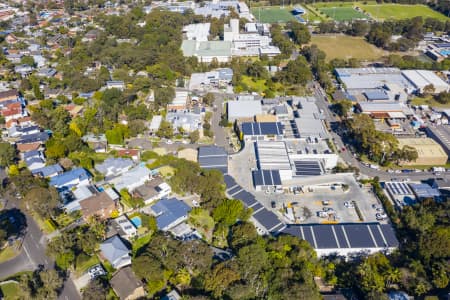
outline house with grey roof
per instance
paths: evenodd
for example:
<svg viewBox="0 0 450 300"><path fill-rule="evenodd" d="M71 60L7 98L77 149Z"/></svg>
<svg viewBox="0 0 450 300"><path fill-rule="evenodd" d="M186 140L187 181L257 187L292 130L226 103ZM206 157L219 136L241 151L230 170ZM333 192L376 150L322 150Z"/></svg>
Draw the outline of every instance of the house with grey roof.
<svg viewBox="0 0 450 300"><path fill-rule="evenodd" d="M186 132L191 132L196 130L200 130L202 127L202 117L201 113L197 113L184 111L178 111L176 112L168 112L166 116L166 121L170 122L175 130L176 131L181 128Z"/></svg>
<svg viewBox="0 0 450 300"><path fill-rule="evenodd" d="M110 183L113 184L115 189L120 192L123 188L131 192L138 187L144 184L151 179L151 171L143 164L141 164L127 171L121 175L110 180Z"/></svg>
<svg viewBox="0 0 450 300"><path fill-rule="evenodd" d="M120 238L118 235L116 235L106 240L100 244L101 255L104 259L108 260L115 269L119 269L123 267L127 266L131 264L130 250L128 248Z"/></svg>
<svg viewBox="0 0 450 300"><path fill-rule="evenodd" d="M42 152L37 150L35 151L30 151L23 154L23 158L25 163L26 164L28 169L32 171L38 169L45 167L45 158Z"/></svg>
<svg viewBox="0 0 450 300"><path fill-rule="evenodd" d="M151 210L152 210L156 217L157 225L159 230L165 231L169 230L184 221L188 219L188 214L191 209L184 201L173 198L168 199L163 199L159 201L155 204L151 206Z"/></svg>
<svg viewBox="0 0 450 300"><path fill-rule="evenodd" d="M95 165L95 169L106 177L113 177L118 176L124 173L130 169L134 164L132 160L127 158L115 158L111 157L106 159L103 163L97 164Z"/></svg>
<svg viewBox="0 0 450 300"><path fill-rule="evenodd" d="M45 178L49 178L60 174L64 172L64 171L59 163L47 166L46 166L32 170L32 174L36 176L44 177Z"/></svg>

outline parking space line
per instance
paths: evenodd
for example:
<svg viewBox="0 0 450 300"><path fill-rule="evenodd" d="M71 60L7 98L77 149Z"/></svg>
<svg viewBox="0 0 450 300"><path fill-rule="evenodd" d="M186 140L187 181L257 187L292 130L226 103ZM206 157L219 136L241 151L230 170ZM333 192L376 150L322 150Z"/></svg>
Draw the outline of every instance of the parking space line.
<svg viewBox="0 0 450 300"><path fill-rule="evenodd" d="M304 226L300 227L301 235L302 235L302 239L305 239L304 230L303 231L303 227Z"/></svg>
<svg viewBox="0 0 450 300"><path fill-rule="evenodd" d="M371 237L373 241L375 246L378 247L377 243L371 230L370 226L367 225L368 230Z"/></svg>
<svg viewBox="0 0 450 300"><path fill-rule="evenodd" d="M377 227L380 234L382 238L385 245L389 245L388 244L383 233L381 229L380 224L378 224Z"/></svg>
<svg viewBox="0 0 450 300"><path fill-rule="evenodd" d="M337 243L338 248L341 248L338 237L337 236L334 226L335 225L331 225L331 228L334 236Z"/></svg>
<svg viewBox="0 0 450 300"><path fill-rule="evenodd" d="M342 230L347 243L350 248L352 247L350 243L346 232L344 227L342 227Z"/></svg>
<svg viewBox="0 0 450 300"><path fill-rule="evenodd" d="M315 250L316 248L317 250L317 244L313 229L312 230L312 226L311 225L310 229L313 240Z"/></svg>

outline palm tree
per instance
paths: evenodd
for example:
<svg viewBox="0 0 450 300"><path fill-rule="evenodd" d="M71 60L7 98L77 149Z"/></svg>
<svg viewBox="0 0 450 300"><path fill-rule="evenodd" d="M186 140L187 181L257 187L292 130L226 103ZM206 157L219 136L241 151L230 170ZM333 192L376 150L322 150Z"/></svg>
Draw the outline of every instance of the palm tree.
<svg viewBox="0 0 450 300"><path fill-rule="evenodd" d="M385 277L385 284L386 288L388 288L392 286L392 284L397 283L400 281L401 277L401 273L399 269L397 268L391 268L386 272Z"/></svg>

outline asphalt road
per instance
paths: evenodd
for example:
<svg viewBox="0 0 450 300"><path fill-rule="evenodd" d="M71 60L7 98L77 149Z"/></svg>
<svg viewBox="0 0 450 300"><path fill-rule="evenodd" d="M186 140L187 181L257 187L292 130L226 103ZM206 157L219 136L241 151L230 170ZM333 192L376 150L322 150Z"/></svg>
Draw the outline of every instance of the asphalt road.
<svg viewBox="0 0 450 300"><path fill-rule="evenodd" d="M26 211L22 211L26 218L27 226L26 233L23 239L22 244L21 253L11 260L0 264L0 279L3 279L23 271L32 271L41 266L45 269L50 269L54 268L54 260L46 256L46 239L39 227L31 216ZM72 279L69 278L65 283L59 299L70 300L79 300L81 298L73 283ZM20 209L19 204L19 200L9 195L4 196L7 200L5 209L15 208Z"/></svg>
<svg viewBox="0 0 450 300"><path fill-rule="evenodd" d="M26 233L22 241L21 253L13 259L0 264L0 278L5 278L22 271L30 271L36 269L40 264L46 268L53 267L53 263L45 254L45 239L40 229L32 217L30 217L27 213L22 211L26 218L27 226ZM9 196L5 209L10 209L15 208L19 209L17 200Z"/></svg>
<svg viewBox="0 0 450 300"><path fill-rule="evenodd" d="M354 157L350 151L346 150L347 151L341 151L340 156L348 165L354 166L359 168L361 174L370 177L374 177L378 176L381 180L404 179L408 178L413 181L419 181L426 180L437 177L450 179L450 173L444 173L438 176L431 172L405 173L389 173L385 171L371 168L364 165ZM317 106L322 109L326 117L329 129L332 123L337 123L340 121L335 117L330 109L329 104L326 100L326 94L316 81L315 84L315 94ZM338 149L347 148L341 137L334 131L330 130L331 136L335 144Z"/></svg>

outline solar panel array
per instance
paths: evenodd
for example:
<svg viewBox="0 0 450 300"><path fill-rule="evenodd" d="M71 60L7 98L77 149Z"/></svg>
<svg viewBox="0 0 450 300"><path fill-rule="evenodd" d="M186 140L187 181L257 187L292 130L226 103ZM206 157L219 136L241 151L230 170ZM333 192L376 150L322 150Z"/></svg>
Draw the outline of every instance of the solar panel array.
<svg viewBox="0 0 450 300"><path fill-rule="evenodd" d="M214 146L207 146L203 147L199 147L198 161L201 167L207 169L217 169L224 173L228 173L228 156L226 152L223 148Z"/></svg>
<svg viewBox="0 0 450 300"><path fill-rule="evenodd" d="M252 175L255 188L257 186L276 186L281 185L281 179L280 174L278 170L254 170L256 171L252 171Z"/></svg>
<svg viewBox="0 0 450 300"><path fill-rule="evenodd" d="M298 176L317 176L322 174L322 169L319 162L317 161L309 161L303 160L301 161L294 161L295 169L295 175Z"/></svg>
<svg viewBox="0 0 450 300"><path fill-rule="evenodd" d="M273 212L268 210L260 203L255 199L254 195L246 191L240 186L236 182L232 176L228 175L224 175L224 180L227 187L227 194L234 198L242 201L246 208L252 208L253 212L253 217L268 231L273 233L277 232L285 227L285 226Z"/></svg>
<svg viewBox="0 0 450 300"><path fill-rule="evenodd" d="M244 135L250 136L273 135L282 135L283 133L283 125L279 122L268 122L264 123L256 122L247 122L242 124L242 131Z"/></svg>
<svg viewBox="0 0 450 300"><path fill-rule="evenodd" d="M386 182L385 185L389 192L393 195L411 195L414 193L413 192L407 183L401 182Z"/></svg>
<svg viewBox="0 0 450 300"><path fill-rule="evenodd" d="M317 224L295 225L289 225L281 231L282 233L291 234L307 241L316 249L334 249L357 248L383 248L398 247L399 243L396 237L392 226L388 224L372 223L366 223L362 224Z"/></svg>

